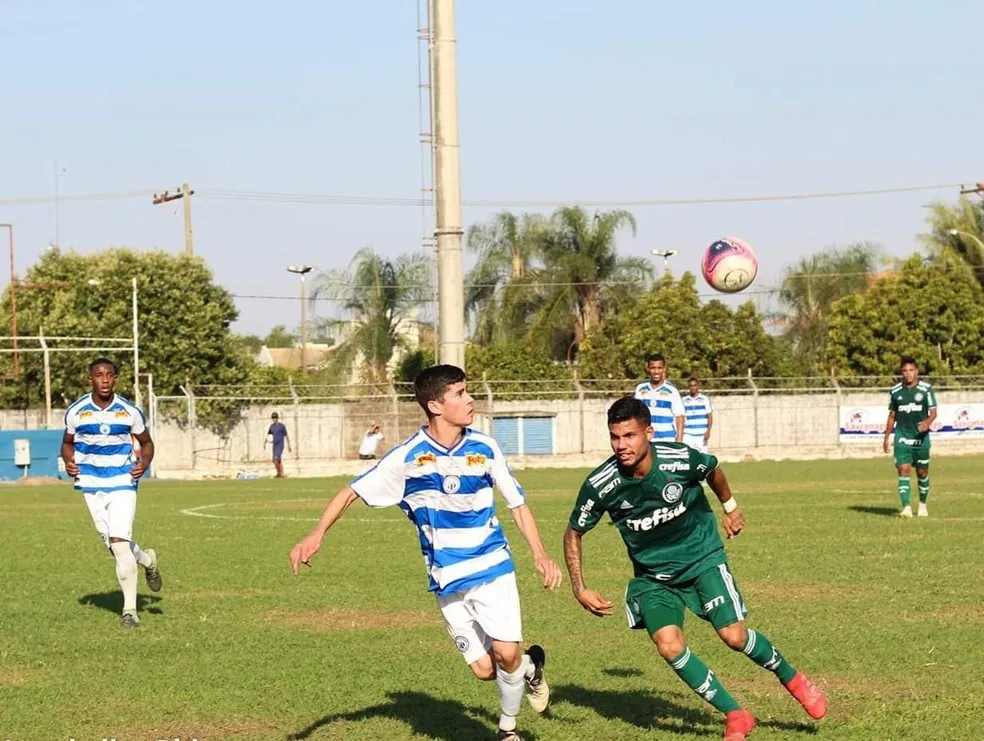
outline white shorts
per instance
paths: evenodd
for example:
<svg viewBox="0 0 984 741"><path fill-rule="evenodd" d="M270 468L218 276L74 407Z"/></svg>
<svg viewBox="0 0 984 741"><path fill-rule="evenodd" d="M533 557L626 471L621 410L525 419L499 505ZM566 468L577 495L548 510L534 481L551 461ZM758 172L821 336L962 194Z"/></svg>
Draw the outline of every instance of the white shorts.
<svg viewBox="0 0 984 741"><path fill-rule="evenodd" d="M107 493L83 493L83 497L91 515L96 528L108 548L111 538L120 538L128 541L132 540L132 528L135 516L136 504L136 491L118 491Z"/></svg>
<svg viewBox="0 0 984 741"><path fill-rule="evenodd" d="M693 435L684 435L683 442L687 445L705 454L708 454L708 448L704 441L703 435L691 436Z"/></svg>
<svg viewBox="0 0 984 741"><path fill-rule="evenodd" d="M508 642L522 642L522 623L520 605L515 573L507 573L492 581L465 591L445 596L438 595L437 599L446 627L467 664L472 664L491 650L493 640Z"/></svg>

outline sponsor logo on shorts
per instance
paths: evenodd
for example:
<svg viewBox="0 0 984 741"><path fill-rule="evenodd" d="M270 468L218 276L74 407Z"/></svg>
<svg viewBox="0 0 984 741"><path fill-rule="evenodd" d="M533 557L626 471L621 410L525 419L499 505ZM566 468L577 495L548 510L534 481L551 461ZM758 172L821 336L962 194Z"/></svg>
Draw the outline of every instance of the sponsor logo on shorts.
<svg viewBox="0 0 984 741"><path fill-rule="evenodd" d="M725 600L723 596L718 596L703 605L703 610L706 615L716 608L724 604Z"/></svg>
<svg viewBox="0 0 984 741"><path fill-rule="evenodd" d="M627 519L626 524L631 530L638 531L648 531L661 524L671 521L686 511L686 506L682 503L674 507L665 507L654 509L650 516L644 518L632 519Z"/></svg>
<svg viewBox="0 0 984 741"><path fill-rule="evenodd" d="M469 649L470 643L467 637L458 635L454 637L454 641L457 648L461 653L465 653Z"/></svg>
<svg viewBox="0 0 984 741"><path fill-rule="evenodd" d="M443 491L447 494L455 494L461 489L461 481L458 476L450 475L443 478Z"/></svg>
<svg viewBox="0 0 984 741"><path fill-rule="evenodd" d="M690 471L690 463L678 460L672 461L674 462L660 464L658 467L659 470L665 472L669 472Z"/></svg>
<svg viewBox="0 0 984 741"><path fill-rule="evenodd" d="M662 498L668 503L672 504L677 502L681 497L683 493L683 486L677 482L670 482L665 485L662 491Z"/></svg>

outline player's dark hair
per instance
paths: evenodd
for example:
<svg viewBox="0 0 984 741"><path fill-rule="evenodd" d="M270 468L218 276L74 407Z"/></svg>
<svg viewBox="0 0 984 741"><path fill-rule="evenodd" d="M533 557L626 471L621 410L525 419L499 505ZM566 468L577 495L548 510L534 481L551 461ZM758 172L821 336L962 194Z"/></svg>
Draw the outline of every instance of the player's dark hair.
<svg viewBox="0 0 984 741"><path fill-rule="evenodd" d="M665 359L663 355L659 353L650 353L646 358L646 362L647 366L650 362L660 361L665 363Z"/></svg>
<svg viewBox="0 0 984 741"><path fill-rule="evenodd" d="M431 401L442 401L449 386L466 380L466 375L463 369L453 365L442 364L429 367L420 372L414 379L414 391L416 399L429 418L433 417L427 405Z"/></svg>
<svg viewBox="0 0 984 741"><path fill-rule="evenodd" d="M96 367L103 365L109 366L112 370L114 375L118 375L118 368L115 362L110 359L103 357L99 357L92 361L89 366L89 373L92 374Z"/></svg>
<svg viewBox="0 0 984 741"><path fill-rule="evenodd" d="M900 359L900 369L908 365L913 365L918 369L918 363L916 359L912 356L907 355L903 355Z"/></svg>
<svg viewBox="0 0 984 741"><path fill-rule="evenodd" d="M609 408L607 414L608 425L611 425L632 420L637 420L644 428L649 427L651 420L650 410L643 401L632 396L626 396L613 403Z"/></svg>
<svg viewBox="0 0 984 741"><path fill-rule="evenodd" d="M695 382L700 383L700 379L699 378L695 376L691 376L688 380L688 384L690 382Z"/></svg>

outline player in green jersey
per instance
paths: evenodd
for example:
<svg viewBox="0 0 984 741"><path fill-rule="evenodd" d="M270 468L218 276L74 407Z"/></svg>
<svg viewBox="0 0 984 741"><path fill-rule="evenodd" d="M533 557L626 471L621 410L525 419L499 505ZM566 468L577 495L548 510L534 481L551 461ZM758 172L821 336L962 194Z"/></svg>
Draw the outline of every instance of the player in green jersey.
<svg viewBox="0 0 984 741"><path fill-rule="evenodd" d="M612 615L612 603L586 586L582 573L582 536L597 525L606 511L622 536L635 572L626 589L625 610L630 628L645 629L661 655L689 687L727 717L725 741L743 741L756 723L752 714L742 708L706 664L688 648L682 630L685 606L711 624L728 647L746 654L754 663L773 672L813 719L823 718L827 702L821 690L793 668L764 635L744 625L747 608L728 563L716 520L701 483L706 480L724 509L723 527L729 539L743 532L744 519L715 456L704 454L682 443L651 440L650 412L642 401L629 397L618 400L607 410L610 440L614 455L591 473L581 488L564 537L565 556L577 602L597 617Z"/></svg>
<svg viewBox="0 0 984 741"><path fill-rule="evenodd" d="M937 406L935 393L929 384L919 380L918 362L912 356L903 356L900 360L900 370L903 381L890 389L889 414L884 437L883 448L885 453L889 453L889 441L894 428L894 457L898 475L898 491L902 506L900 517L911 518L913 514L910 504L911 466L915 466L918 483L919 502L918 517L928 517L927 503L930 489L929 471L930 451L930 429L937 416Z"/></svg>

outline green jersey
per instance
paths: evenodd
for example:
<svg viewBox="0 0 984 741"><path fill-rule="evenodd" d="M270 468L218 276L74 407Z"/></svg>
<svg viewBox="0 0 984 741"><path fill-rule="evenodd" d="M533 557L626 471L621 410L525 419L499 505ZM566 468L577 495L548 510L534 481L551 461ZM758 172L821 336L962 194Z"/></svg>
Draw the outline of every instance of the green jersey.
<svg viewBox="0 0 984 741"><path fill-rule="evenodd" d="M917 425L928 418L931 409L937 406L935 394L931 386L923 381L918 381L914 386L908 387L901 383L894 386L890 391L889 410L896 414L895 439L896 444L913 446L920 445L928 438L929 432L920 432Z"/></svg>
<svg viewBox="0 0 984 741"><path fill-rule="evenodd" d="M687 582L706 570L726 562L724 547L718 531L717 522L701 483L718 464L716 457L702 453L682 443L670 442L655 442L651 445L653 456L653 466L644 478L629 478L621 471L614 455L589 475L580 490L569 524L573 530L584 533L595 527L606 511L619 531L627 549L636 577L647 576L669 585Z"/></svg>

